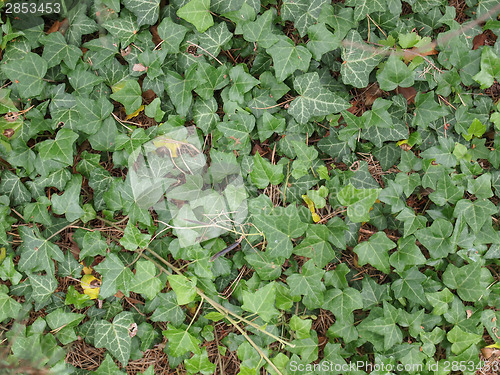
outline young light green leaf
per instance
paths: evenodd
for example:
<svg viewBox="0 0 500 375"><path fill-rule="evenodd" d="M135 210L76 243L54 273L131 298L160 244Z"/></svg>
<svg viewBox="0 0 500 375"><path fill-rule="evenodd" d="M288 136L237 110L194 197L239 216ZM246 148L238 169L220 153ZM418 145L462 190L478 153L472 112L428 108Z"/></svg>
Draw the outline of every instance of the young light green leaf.
<svg viewBox="0 0 500 375"><path fill-rule="evenodd" d="M361 222L369 220L369 212L379 195L381 189L356 189L351 183L342 188L337 194L337 198L342 205L347 206L347 214L350 220L354 222Z"/></svg>
<svg viewBox="0 0 500 375"><path fill-rule="evenodd" d="M112 87L113 93L110 97L124 105L127 116L131 114L138 110L142 103L142 94L140 86L138 82L134 80L125 80L127 81L122 81Z"/></svg>
<svg viewBox="0 0 500 375"><path fill-rule="evenodd" d="M178 305L184 305L189 303L193 301L197 295L196 288L196 277L191 280L186 277L182 275L169 275L168 280L177 297L177 301Z"/></svg>

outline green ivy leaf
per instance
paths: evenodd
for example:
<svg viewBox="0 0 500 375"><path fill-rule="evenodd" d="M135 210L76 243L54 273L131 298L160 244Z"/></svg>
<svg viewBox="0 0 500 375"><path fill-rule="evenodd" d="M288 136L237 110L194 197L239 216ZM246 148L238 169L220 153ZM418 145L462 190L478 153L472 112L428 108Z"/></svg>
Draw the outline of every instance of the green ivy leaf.
<svg viewBox="0 0 500 375"><path fill-rule="evenodd" d="M177 297L177 301L178 305L184 305L189 303L193 301L197 295L196 288L196 277L191 280L182 275L168 275L168 280Z"/></svg>
<svg viewBox="0 0 500 375"><path fill-rule="evenodd" d="M355 30L350 30L343 42L342 55L343 63L341 66L341 75L343 83L359 88L363 88L368 86L369 75L382 58L382 55L376 51L371 52L371 46L365 44L359 33Z"/></svg>
<svg viewBox="0 0 500 375"><path fill-rule="evenodd" d="M125 109L127 115L131 114L138 110L142 103L142 94L140 86L138 82L134 80L127 80L118 83L112 87L113 93L110 97L124 105Z"/></svg>
<svg viewBox="0 0 500 375"><path fill-rule="evenodd" d="M0 292L0 322L4 321L8 318L16 318L22 307L20 303L16 301L7 294L3 292Z"/></svg>
<svg viewBox="0 0 500 375"><path fill-rule="evenodd" d="M84 210L80 205L80 193L82 185L82 175L74 175L71 179L66 185L64 193L61 195L53 195L51 199L53 212L59 215L64 214L67 220L71 222L80 218L84 214Z"/></svg>
<svg viewBox="0 0 500 375"><path fill-rule="evenodd" d="M322 6L328 1L324 0L314 0L310 1L306 0L298 0L294 1L290 0L284 0L281 7L281 12L283 20L288 20L293 21L295 26L299 32L299 36L303 37L311 25L316 24L321 11Z"/></svg>
<svg viewBox="0 0 500 375"><path fill-rule="evenodd" d="M210 0L191 0L177 11L177 16L193 24L200 33L205 32L209 28L214 25L213 17L210 12Z"/></svg>
<svg viewBox="0 0 500 375"><path fill-rule="evenodd" d="M242 309L256 314L260 316L265 322L269 322L275 317L279 315L279 311L275 307L275 301L276 297L275 288L275 284L272 282L259 289L252 293L248 291L243 291L243 296L242 294L243 302Z"/></svg>
<svg viewBox="0 0 500 375"><path fill-rule="evenodd" d="M475 302L485 293L485 289L481 287L481 265L478 263L473 263L459 267L458 267L450 263L443 274L443 283L450 289L456 290L461 299L465 301Z"/></svg>
<svg viewBox="0 0 500 375"><path fill-rule="evenodd" d="M138 27L145 25L152 25L156 23L158 19L159 13L160 4L160 0L148 0L147 2L139 0L123 0L125 7L133 13L137 18L137 23Z"/></svg>
<svg viewBox="0 0 500 375"><path fill-rule="evenodd" d="M141 233L139 229L129 220L125 229L123 237L120 239L120 243L126 250L134 251L139 248L140 249L147 247L149 242L151 238L151 235Z"/></svg>
<svg viewBox="0 0 500 375"><path fill-rule="evenodd" d="M158 278L155 265L149 261L141 261L136 262L136 272L134 277L133 286L131 290L144 296L148 299L151 300L156 297L163 287L160 279Z"/></svg>
<svg viewBox="0 0 500 375"><path fill-rule="evenodd" d="M310 52L303 46L297 46L288 38L282 38L270 48L267 49L267 53L271 55L274 65L274 69L276 73L276 78L281 82L283 81L297 70L305 72L308 70L310 61L312 56Z"/></svg>
<svg viewBox="0 0 500 375"><path fill-rule="evenodd" d="M34 97L40 94L44 87L44 83L43 79L47 72L48 64L42 57L37 54L28 51L20 61L19 60L8 62L2 66L3 73L13 82L15 87L19 90L20 95L24 98L29 98Z"/></svg>
<svg viewBox="0 0 500 375"><path fill-rule="evenodd" d="M455 247L450 238L453 230L453 226L449 221L439 218L434 221L430 227L419 229L415 234L415 236L420 243L427 248L431 257L434 259L440 259L455 251Z"/></svg>
<svg viewBox="0 0 500 375"><path fill-rule="evenodd" d="M399 57L394 54L391 54L388 59L383 68L377 72L377 79L382 90L389 91L396 89L398 87L410 87L414 85L414 80L415 72L410 69Z"/></svg>
<svg viewBox="0 0 500 375"><path fill-rule="evenodd" d="M331 234L329 229L325 226L317 225L312 225L306 232L306 238L297 246L293 250L294 254L312 259L317 267L324 268L326 265L334 260L336 256L335 252L329 242L329 238Z"/></svg>
<svg viewBox="0 0 500 375"><path fill-rule="evenodd" d="M456 326L447 333L447 338L452 344L451 349L453 353L458 354L463 352L472 345L474 345L480 342L483 337L480 335L464 331L458 326Z"/></svg>
<svg viewBox="0 0 500 375"><path fill-rule="evenodd" d="M130 357L132 340L129 329L130 331L134 323L133 314L127 311L124 311L115 316L112 323L102 320L96 322L94 327L95 331L95 346L98 348L106 348L123 366L127 365Z"/></svg>
<svg viewBox="0 0 500 375"><path fill-rule="evenodd" d="M160 37L163 40L162 47L168 53L179 53L179 47L185 36L188 30L185 26L178 24L173 22L171 18L165 17L158 26L157 30Z"/></svg>
<svg viewBox="0 0 500 375"><path fill-rule="evenodd" d="M254 156L254 166L250 175L253 183L260 189L264 189L270 184L277 185L283 180L284 176L282 172L284 167L281 165L273 165L266 159L262 158L258 152Z"/></svg>
<svg viewBox="0 0 500 375"><path fill-rule="evenodd" d="M163 335L167 338L169 345L169 351L172 356L177 357L184 355L185 353L192 352L195 354L201 354L201 350L199 347L200 341L192 335L186 330L182 329L178 329L168 324L167 326L167 330L162 331Z"/></svg>
<svg viewBox="0 0 500 375"><path fill-rule="evenodd" d="M373 1L367 0L347 0L344 5L348 6L355 7L354 12L354 20L359 21L365 19L367 14L378 12L384 12L386 9L386 2L382 0L377 0Z"/></svg>
<svg viewBox="0 0 500 375"><path fill-rule="evenodd" d="M99 294L101 298L107 298L114 295L119 290L127 296L134 280L134 276L131 270L123 264L116 254L112 253L109 253L104 261L93 268L102 275L102 283Z"/></svg>
<svg viewBox="0 0 500 375"><path fill-rule="evenodd" d="M289 113L301 124L308 122L312 118L310 117L325 115L332 113L338 113L351 106L347 101L323 87L320 82L318 73L314 72L301 75L294 79L294 88L300 96L292 101L289 108Z"/></svg>
<svg viewBox="0 0 500 375"><path fill-rule="evenodd" d="M324 271L314 266L313 261L309 260L304 264L300 273L295 273L287 278L287 283L290 287L290 292L292 296L298 296L303 295L304 297L302 301L306 307L312 309L321 307L323 305L325 298L324 292L326 288L321 280L324 274Z"/></svg>
<svg viewBox="0 0 500 375"><path fill-rule="evenodd" d="M486 89L492 86L495 79L500 81L500 58L489 46L485 46L482 48L481 59L481 71L472 78L481 85L481 89Z"/></svg>
<svg viewBox="0 0 500 375"><path fill-rule="evenodd" d="M73 146L74 142L78 139L78 135L69 129L63 128L57 132L56 136L54 140L47 140L42 142L38 144L38 148L41 159L45 161L52 160L56 160L67 165L71 165L73 162Z"/></svg>
<svg viewBox="0 0 500 375"><path fill-rule="evenodd" d="M337 198L341 204L347 206L347 214L350 220L354 222L361 222L369 220L369 212L379 195L381 189L356 189L351 183L342 188L337 194Z"/></svg>
<svg viewBox="0 0 500 375"><path fill-rule="evenodd" d="M342 290L336 288L328 289L325 293L325 298L324 307L331 311L335 315L336 319L343 320L348 319L354 310L361 309L363 308L363 302L362 297L359 291L353 288L348 287Z"/></svg>
<svg viewBox="0 0 500 375"><path fill-rule="evenodd" d="M470 226L474 233L478 233L486 222L491 219L491 215L496 214L498 210L494 204L490 200L484 199L479 199L473 202L469 200L463 199L458 202L455 207L454 214L455 218L456 217L460 216L464 218L466 223Z"/></svg>
<svg viewBox="0 0 500 375"><path fill-rule="evenodd" d="M76 46L67 43L63 35L63 34L56 32L48 35L41 40L44 47L42 58L46 61L48 69L57 65L62 61L71 69L75 69L77 63L83 52Z"/></svg>
<svg viewBox="0 0 500 375"><path fill-rule="evenodd" d="M358 256L358 262L360 266L368 263L379 270L389 275L390 269L388 250L394 248L395 244L388 238L384 232L377 232L367 241L362 242L355 246L353 250Z"/></svg>

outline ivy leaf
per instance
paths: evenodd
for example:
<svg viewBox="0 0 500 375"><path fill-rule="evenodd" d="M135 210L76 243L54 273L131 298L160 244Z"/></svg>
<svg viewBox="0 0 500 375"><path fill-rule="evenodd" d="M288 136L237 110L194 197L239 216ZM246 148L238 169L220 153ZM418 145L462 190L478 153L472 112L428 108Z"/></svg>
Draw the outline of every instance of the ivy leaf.
<svg viewBox="0 0 500 375"><path fill-rule="evenodd" d="M245 71L247 69L246 64L238 64L229 71L229 75L233 84L230 89L229 93L230 97L237 98L233 101L239 102L243 100L243 95L250 90L260 82Z"/></svg>
<svg viewBox="0 0 500 375"><path fill-rule="evenodd" d="M56 160L68 165L73 164L73 146L74 142L78 139L78 135L69 129L63 128L57 132L55 140L47 140L42 142L38 144L38 148L41 159L45 161L52 160Z"/></svg>
<svg viewBox="0 0 500 375"><path fill-rule="evenodd" d="M197 294L196 289L196 277L191 280L186 277L182 275L169 275L168 280L177 297L177 301L178 305L184 305L192 302L195 298Z"/></svg>
<svg viewBox="0 0 500 375"><path fill-rule="evenodd" d="M148 299L151 300L156 297L163 287L161 281L156 274L157 274L155 265L152 262L144 260L144 261L141 260L136 263L136 272L134 277L133 286L131 290L144 296Z"/></svg>
<svg viewBox="0 0 500 375"><path fill-rule="evenodd" d="M38 229L21 226L18 230L22 241L23 241L19 248L21 256L18 265L19 271L26 272L33 272L41 270L44 270L48 273L54 273L52 258L60 262L64 260L63 254L59 247L42 237Z"/></svg>
<svg viewBox="0 0 500 375"><path fill-rule="evenodd" d="M307 33L309 38L309 40L306 46L312 54L314 59L319 61L324 54L330 51L332 51L340 47L341 40L327 29L325 23L317 23L309 26Z"/></svg>
<svg viewBox="0 0 500 375"><path fill-rule="evenodd" d="M40 94L44 87L44 83L43 79L47 72L48 65L44 58L32 52L27 52L21 60L11 61L2 65L2 72L12 81L19 91L20 95L24 98L29 98L34 97Z"/></svg>
<svg viewBox="0 0 500 375"><path fill-rule="evenodd" d="M45 196L39 196L36 203L29 203L24 206L24 216L28 222L34 222L39 223L47 227L52 226L52 221L51 217L48 212L48 208L51 204L50 200Z"/></svg>
<svg viewBox="0 0 500 375"><path fill-rule="evenodd" d="M386 9L386 5L385 1L381 0L369 1L371 0L346 0L345 5L348 6L355 7L354 12L354 20L359 21L365 18L367 14L378 12L384 12Z"/></svg>
<svg viewBox="0 0 500 375"><path fill-rule="evenodd" d="M341 74L343 83L359 88L363 88L368 86L369 75L382 58L382 55L377 51L370 52L371 46L365 44L359 33L355 30L350 30L343 42L342 55L343 63L341 66Z"/></svg>
<svg viewBox="0 0 500 375"><path fill-rule="evenodd" d="M369 221L369 212L379 195L381 189L357 189L350 183L337 193L337 198L342 205L347 206L347 214L350 220L354 222L360 222Z"/></svg>
<svg viewBox="0 0 500 375"><path fill-rule="evenodd" d="M6 169L1 173L0 188L0 194L4 194L8 196L10 201L13 206L16 206L31 201L31 194L22 182L17 175Z"/></svg>
<svg viewBox="0 0 500 375"><path fill-rule="evenodd" d="M185 26L178 24L173 22L171 18L165 17L158 26L157 30L160 37L163 41L162 48L168 53L179 53L179 47L185 36L188 30Z"/></svg>
<svg viewBox="0 0 500 375"><path fill-rule="evenodd" d="M7 294L3 292L0 292L0 322L4 321L8 318L16 318L21 309L22 305Z"/></svg>
<svg viewBox="0 0 500 375"><path fill-rule="evenodd" d="M284 0L281 7L281 13L283 20L288 20L293 21L295 28L299 31L299 35L302 37L306 34L307 30L311 25L316 24L321 11L322 6L328 1L324 0L314 0L310 1L306 0Z"/></svg>
<svg viewBox="0 0 500 375"><path fill-rule="evenodd" d="M464 331L458 326L454 326L447 334L447 338L452 344L451 349L453 353L458 354L463 352L472 345L474 345L480 342L483 337L480 335Z"/></svg>
<svg viewBox="0 0 500 375"><path fill-rule="evenodd" d="M221 22L211 27L205 32L199 35L198 43L205 51L201 50L200 53L203 53L214 56L218 56L220 52L221 47L231 40L233 36L229 31L225 22Z"/></svg>
<svg viewBox="0 0 500 375"><path fill-rule="evenodd" d="M289 113L301 124L308 122L311 117L325 115L332 113L338 113L350 107L350 104L344 99L325 88L321 85L318 72L302 74L294 79L294 88L300 96L292 101L289 108Z"/></svg>
<svg viewBox="0 0 500 375"><path fill-rule="evenodd" d="M391 54L388 59L383 68L377 72L377 79L382 90L389 91L396 89L398 87L409 87L413 86L414 82L414 78L415 72L410 69L399 57L394 54Z"/></svg>
<svg viewBox="0 0 500 375"><path fill-rule="evenodd" d="M208 350L204 349L201 354L194 354L191 358L183 360L186 367L186 371L190 374L195 374L200 373L206 375L214 374L216 369L216 365L209 360L207 351Z"/></svg>
<svg viewBox="0 0 500 375"><path fill-rule="evenodd" d="M309 228L306 232L307 236L299 245L294 248L293 252L298 255L312 259L317 267L324 268L326 265L334 260L336 256L335 252L329 242L329 238L331 234L329 229L325 226L315 225Z"/></svg>
<svg viewBox="0 0 500 375"><path fill-rule="evenodd" d="M138 27L145 25L152 25L156 23L158 19L159 13L160 4L160 0L150 0L146 1L136 0L124 0L123 3L127 9L134 13L137 18L137 23Z"/></svg>
<svg viewBox="0 0 500 375"><path fill-rule="evenodd" d="M41 41L44 46L42 57L47 63L48 68L56 66L62 61L71 69L74 70L78 61L83 52L77 47L67 43L63 35L59 31L48 35L44 38Z"/></svg>
<svg viewBox="0 0 500 375"><path fill-rule="evenodd" d="M126 114L129 115L133 113L138 110L142 103L142 92L140 86L138 82L134 80L125 80L127 81L122 81L112 87L113 93L110 97L124 105Z"/></svg>
<svg viewBox="0 0 500 375"><path fill-rule="evenodd" d="M124 311L115 316L112 323L104 320L96 322L94 327L95 331L95 346L98 348L105 348L125 367L130 359L132 339L129 331L134 323L133 314L127 311Z"/></svg>
<svg viewBox="0 0 500 375"><path fill-rule="evenodd" d="M134 276L131 270L123 264L116 254L110 252L106 257L106 259L98 265L93 268L102 275L102 284L100 288L99 294L101 298L106 298L115 294L119 290L127 296L134 280Z"/></svg>
<svg viewBox="0 0 500 375"><path fill-rule="evenodd" d="M422 245L426 247L430 255L434 259L440 259L455 251L455 247L452 243L450 237L453 230L453 226L449 221L439 218L434 221L430 227L425 228L418 230L415 234L415 236Z"/></svg>
<svg viewBox="0 0 500 375"><path fill-rule="evenodd" d="M278 164L279 165L273 165L266 159L262 158L258 152L254 156L254 166L250 175L253 183L260 189L264 189L270 184L274 185L278 185L283 180L284 176L282 172L283 170L283 166Z"/></svg>
<svg viewBox="0 0 500 375"><path fill-rule="evenodd" d="M449 308L449 303L453 302L454 297L453 292L452 294L448 288L444 288L442 291L438 292L430 293L426 293L425 295L427 299L433 308L432 314L437 316L445 314Z"/></svg>
<svg viewBox="0 0 500 375"><path fill-rule="evenodd" d="M481 85L480 89L486 89L492 86L495 79L500 81L500 57L488 46L484 46L482 50L481 57L481 71L472 78Z"/></svg>
<svg viewBox="0 0 500 375"><path fill-rule="evenodd" d="M481 287L481 266L478 262L458 267L452 264L449 264L442 276L443 282L448 288L456 290L460 298L465 301L475 302L485 293L485 289Z"/></svg>
<svg viewBox="0 0 500 375"><path fill-rule="evenodd" d="M214 25L213 17L210 12L210 0L191 0L177 11L177 16L193 24L200 33L205 32L209 28Z"/></svg>
<svg viewBox="0 0 500 375"><path fill-rule="evenodd" d="M445 174L438 182L436 191L429 194L429 198L436 204L443 207L446 203L455 204L463 197L464 190L463 187L456 186L452 181L449 175Z"/></svg>
<svg viewBox="0 0 500 375"><path fill-rule="evenodd" d="M35 303L35 311L38 311L49 303L51 297L58 285L53 273L49 273L45 275L39 275L33 274L29 275L30 284L32 289L31 299L33 299Z"/></svg>
<svg viewBox="0 0 500 375"><path fill-rule="evenodd" d="M256 21L244 23L242 26L242 30L244 39L249 42L254 42L258 43L262 47L268 49L278 41L278 36L272 32L271 25L272 27L273 10L269 9L257 17Z"/></svg>
<svg viewBox="0 0 500 375"><path fill-rule="evenodd" d="M152 302L147 302L146 306L150 305L149 311L153 310L153 314L151 316L151 321L156 322L163 322L167 321L171 322L175 326L180 326L185 319L185 315L181 307L178 305L175 293L171 291L167 293L159 293Z"/></svg>
<svg viewBox="0 0 500 375"><path fill-rule="evenodd" d="M415 266L425 264L426 259L420 250L420 249L415 243L415 239L412 235L404 238L400 238L398 241L398 250L391 254L389 260L390 264L395 268L397 272L402 272L411 267L411 266Z"/></svg>
<svg viewBox="0 0 500 375"><path fill-rule="evenodd" d="M408 270L402 272L399 278L392 283L391 288L394 292L395 298L405 298L413 303L417 303L421 306L425 306L426 302L424 295L424 289L422 283L427 279L425 275L418 271L417 267L413 267Z"/></svg>
<svg viewBox="0 0 500 375"><path fill-rule="evenodd" d="M279 315L279 311L275 307L275 301L276 297L275 288L275 284L276 283L272 282L259 289L252 293L248 291L243 291L243 296L242 294L243 302L242 309L256 314L260 316L265 322L269 322L275 317Z"/></svg>
<svg viewBox="0 0 500 375"><path fill-rule="evenodd" d="M420 126L424 128L428 128L428 124L448 114L447 108L438 104L434 99L434 94L432 91L427 93L418 92L415 98L415 116L413 120L413 126Z"/></svg>
<svg viewBox="0 0 500 375"><path fill-rule="evenodd" d="M303 302L305 306L311 309L318 308L323 305L325 296L324 297L325 286L321 280L325 271L314 266L313 261L309 260L303 265L301 273L294 273L287 278L287 283L290 287L290 292L292 296L297 296L304 295Z"/></svg>
<svg viewBox="0 0 500 375"><path fill-rule="evenodd" d="M367 325L367 329L376 334L384 336L384 342L383 346L385 350L388 350L395 345L401 343L403 336L400 328L396 324L396 322L399 322L399 311L388 303L389 302L384 301L383 306L383 311L384 315L371 321Z"/></svg>
<svg viewBox="0 0 500 375"><path fill-rule="evenodd" d="M64 214L67 220L71 222L80 218L84 214L84 210L80 205L80 193L82 185L82 175L74 175L71 179L66 185L64 193L61 195L53 195L51 199L53 212L59 215Z"/></svg>
<svg viewBox="0 0 500 375"><path fill-rule="evenodd" d="M310 52L303 46L295 46L294 42L288 38L282 38L270 48L267 49L267 53L272 57L276 74L276 78L281 82L284 80L297 70L305 72L308 70L310 61L312 56Z"/></svg>
<svg viewBox="0 0 500 375"><path fill-rule="evenodd" d="M362 297L359 291L353 288L348 287L342 290L336 288L328 289L325 294L325 300L324 307L331 311L335 315L336 319L341 320L348 319L354 310L361 309L363 308L363 302Z"/></svg>
<svg viewBox="0 0 500 375"><path fill-rule="evenodd" d="M133 225L131 220L129 220L125 229L123 237L120 239L120 243L126 250L134 251L139 248L140 249L146 248L151 238L150 234L145 234L141 233L137 227Z"/></svg>
<svg viewBox="0 0 500 375"><path fill-rule="evenodd" d="M121 13L119 18L112 19L104 22L102 26L112 35L120 40L123 46L127 46L135 40L139 27L137 23L134 15L130 12L123 10ZM138 0L131 0L136 1Z"/></svg>
<svg viewBox="0 0 500 375"><path fill-rule="evenodd" d="M396 246L386 235L384 232L377 232L367 241L362 242L355 246L353 250L358 256L358 262L361 266L368 263L379 270L387 274L390 272L389 256L388 251Z"/></svg>
<svg viewBox="0 0 500 375"><path fill-rule="evenodd" d="M192 335L186 330L176 328L169 324L167 326L167 330L162 331L163 335L167 338L169 345L169 353L175 357L179 357L185 354L185 353L192 352L196 354L201 354L201 350L199 347L200 341Z"/></svg>
<svg viewBox="0 0 500 375"><path fill-rule="evenodd" d="M465 219L466 223L470 226L474 233L478 233L486 222L491 219L491 215L496 214L498 210L492 202L486 199L479 199L473 202L469 200L463 199L456 204L454 214L455 217L461 216Z"/></svg>
<svg viewBox="0 0 500 375"><path fill-rule="evenodd" d="M168 71L167 74L166 81L167 85L166 90L178 113L182 116L186 116L192 103L192 91L196 86L196 81L195 79L196 71L192 69L186 73L185 78L173 71Z"/></svg>

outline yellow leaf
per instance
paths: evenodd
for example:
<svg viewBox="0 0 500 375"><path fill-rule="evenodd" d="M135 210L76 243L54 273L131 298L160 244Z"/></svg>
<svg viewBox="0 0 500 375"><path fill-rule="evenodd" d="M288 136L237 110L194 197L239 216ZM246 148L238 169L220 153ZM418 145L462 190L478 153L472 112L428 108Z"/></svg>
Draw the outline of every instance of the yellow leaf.
<svg viewBox="0 0 500 375"><path fill-rule="evenodd" d="M0 248L0 265L6 257L6 251L5 247L1 247L3 248Z"/></svg>
<svg viewBox="0 0 500 375"><path fill-rule="evenodd" d="M172 157L177 157L177 151L180 147L180 145L178 142L168 138L159 137L155 139L154 138L153 143L156 148L165 147L169 149L171 153Z"/></svg>
<svg viewBox="0 0 500 375"><path fill-rule="evenodd" d="M397 142L397 146L401 146L403 144L408 144L408 139L405 139L401 140Z"/></svg>
<svg viewBox="0 0 500 375"><path fill-rule="evenodd" d="M101 280L98 279L92 275L88 274L87 274L82 277L81 281L81 285L83 289L85 294L87 295L92 299L97 299L99 294L101 284Z"/></svg>
<svg viewBox="0 0 500 375"><path fill-rule="evenodd" d="M311 212L313 220L316 223L320 221L320 217L319 216L316 212L315 206L313 201L306 195L302 195L302 197L305 202L308 206L308 207Z"/></svg>
<svg viewBox="0 0 500 375"><path fill-rule="evenodd" d="M82 272L86 275L90 275L92 272L92 268L90 267L85 266L83 262L84 261L80 262L80 264L84 266Z"/></svg>
<svg viewBox="0 0 500 375"><path fill-rule="evenodd" d="M141 105L136 111L131 114L127 116L126 115L126 120L128 120L137 116L144 110L145 106L143 105Z"/></svg>
<svg viewBox="0 0 500 375"><path fill-rule="evenodd" d="M486 348L495 348L500 349L500 341L499 343L491 344L493 345L486 346Z"/></svg>

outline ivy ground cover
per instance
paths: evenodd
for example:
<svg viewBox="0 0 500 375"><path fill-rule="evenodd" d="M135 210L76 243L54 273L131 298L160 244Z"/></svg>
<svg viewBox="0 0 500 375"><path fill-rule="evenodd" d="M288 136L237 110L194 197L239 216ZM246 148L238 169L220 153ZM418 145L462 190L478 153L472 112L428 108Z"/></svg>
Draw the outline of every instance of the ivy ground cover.
<svg viewBox="0 0 500 375"><path fill-rule="evenodd" d="M156 0L34 1L3 1L0 46L0 374L8 374L460 374L499 373L500 239L498 224L500 193L500 28L498 0L263 0Z"/></svg>

